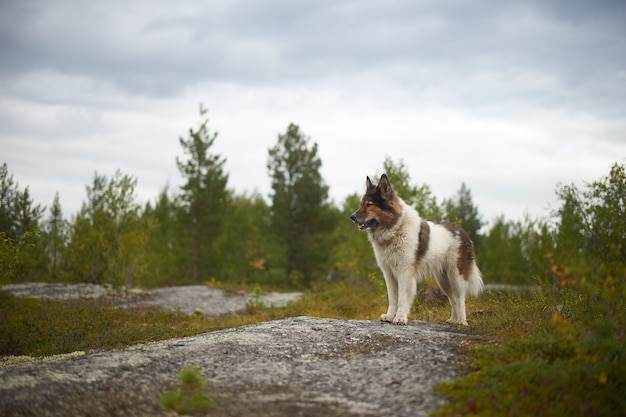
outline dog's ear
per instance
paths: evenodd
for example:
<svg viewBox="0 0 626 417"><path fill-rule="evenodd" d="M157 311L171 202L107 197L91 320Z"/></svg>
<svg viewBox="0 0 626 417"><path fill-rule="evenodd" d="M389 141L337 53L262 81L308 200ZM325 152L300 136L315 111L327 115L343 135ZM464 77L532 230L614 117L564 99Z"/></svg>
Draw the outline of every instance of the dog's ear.
<svg viewBox="0 0 626 417"><path fill-rule="evenodd" d="M377 186L373 185L369 177L370 176L367 176L366 181L366 190L368 191L376 187Z"/></svg>
<svg viewBox="0 0 626 417"><path fill-rule="evenodd" d="M386 174L382 174L382 175L378 184L378 187L382 196L385 198L389 199L389 198L393 197L394 193L392 186L387 177Z"/></svg>

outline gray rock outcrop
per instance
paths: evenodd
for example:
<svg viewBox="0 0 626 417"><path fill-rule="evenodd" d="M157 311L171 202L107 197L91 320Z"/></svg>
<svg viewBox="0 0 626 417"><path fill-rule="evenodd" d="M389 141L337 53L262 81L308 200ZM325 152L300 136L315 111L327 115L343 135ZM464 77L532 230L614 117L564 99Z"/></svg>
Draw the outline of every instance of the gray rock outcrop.
<svg viewBox="0 0 626 417"><path fill-rule="evenodd" d="M424 416L439 406L441 400L433 393L433 384L455 378L455 348L467 337L455 328L415 321L401 327L376 321L322 319L307 317L296 317L177 339L150 343L125 349L80 355L61 360L41 361L0 369L0 416L171 416L176 414L159 406L159 396L177 384L177 374L185 367L198 367L210 383L209 393L218 405L207 415L222 416Z"/></svg>

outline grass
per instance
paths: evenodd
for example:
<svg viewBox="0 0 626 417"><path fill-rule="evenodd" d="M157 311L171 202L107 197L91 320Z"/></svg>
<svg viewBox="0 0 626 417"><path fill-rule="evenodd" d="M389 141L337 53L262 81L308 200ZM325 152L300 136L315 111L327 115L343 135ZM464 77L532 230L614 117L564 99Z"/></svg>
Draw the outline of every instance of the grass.
<svg viewBox="0 0 626 417"><path fill-rule="evenodd" d="M616 361L603 359L590 352L580 352L578 343L555 335L539 334L531 337L488 346L473 346L466 355L468 367L476 369L465 377L451 383L439 385L437 390L451 401L437 412L437 416L466 415L495 416L522 416L537 415L570 416L580 415L609 416L623 415L626 405L623 395L626 382L626 366L624 362L624 347L619 348L622 360Z"/></svg>
<svg viewBox="0 0 626 417"><path fill-rule="evenodd" d="M626 407L626 345L622 294L611 294L607 297L597 297L597 288L583 286L576 288L555 288L521 294L509 293L487 294L471 304L477 315L472 315L472 332L480 338L462 351L464 377L452 382L438 385L436 390L450 401L438 411L435 416L525 416L538 415L561 416L591 415L596 416L622 416Z"/></svg>
<svg viewBox="0 0 626 417"><path fill-rule="evenodd" d="M0 324L0 355L13 355L44 356L62 353L116 348L149 341L184 336L210 330L206 322L199 317L173 313L167 313L156 310L148 310L141 313L125 310L115 309L103 302L86 300L64 302L13 297L4 292L0 292L0 316L4 317Z"/></svg>
<svg viewBox="0 0 626 417"><path fill-rule="evenodd" d="M487 292L477 299L468 300L468 343L459 348L464 378L436 386L437 391L450 401L435 414L440 417L468 415L490 416L563 415L583 415L606 416L621 415L626 406L626 356L624 290L617 286L587 286L520 293L504 292ZM19 355L40 356L77 351L113 349L154 340L161 340L299 315L345 319L375 319L386 309L386 295L381 283L375 279L370 283L355 285L340 283L320 285L286 308L269 308L258 302L248 303L247 310L238 315L210 318L199 314L187 315L155 310L119 310L99 301L81 301L63 302L15 298L0 291L0 355ZM447 300L436 295L433 282L421 288L411 318L441 323L450 315Z"/></svg>
<svg viewBox="0 0 626 417"><path fill-rule="evenodd" d="M383 308L376 305L380 297L376 297L374 288L368 287L348 288L345 284L321 287L303 296L301 300L284 308L270 308L258 303L249 303L246 311L237 315L217 317L206 317L201 314L188 315L174 312L166 312L155 308L128 310L114 308L110 303L104 301L84 300L62 301L16 298L5 292L0 292L0 356L19 355L38 357L72 352L114 349L147 342L180 337L266 321L302 315L339 318L374 318L378 316L372 313Z"/></svg>

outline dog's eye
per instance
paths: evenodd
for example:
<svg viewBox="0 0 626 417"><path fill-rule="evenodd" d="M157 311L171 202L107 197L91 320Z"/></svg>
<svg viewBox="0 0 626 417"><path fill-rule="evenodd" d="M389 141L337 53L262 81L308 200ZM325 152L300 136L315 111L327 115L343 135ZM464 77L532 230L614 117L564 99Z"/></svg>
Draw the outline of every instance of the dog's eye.
<svg viewBox="0 0 626 417"><path fill-rule="evenodd" d="M370 207L374 204L371 202L367 202L366 205L366 207Z"/></svg>

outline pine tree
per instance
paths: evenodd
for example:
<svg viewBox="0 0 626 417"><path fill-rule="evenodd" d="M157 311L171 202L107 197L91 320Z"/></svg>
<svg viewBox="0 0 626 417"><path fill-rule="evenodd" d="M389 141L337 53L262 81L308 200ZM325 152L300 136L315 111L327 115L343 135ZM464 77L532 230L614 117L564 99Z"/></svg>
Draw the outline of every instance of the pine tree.
<svg viewBox="0 0 626 417"><path fill-rule="evenodd" d="M0 273L3 281L23 281L27 279L41 279L40 274L35 274L42 269L45 262L45 253L41 244L42 238L40 223L44 209L39 204L35 204L27 187L22 191L9 173L6 162L0 168Z"/></svg>
<svg viewBox="0 0 626 417"><path fill-rule="evenodd" d="M44 209L40 204L35 204L30 194L28 185L22 192L18 185L8 173L6 162L0 169L0 236L7 244L7 248L12 246L20 250L15 253L16 256L12 274L14 279L18 281L41 279L41 275L36 273L42 269L45 262L45 254L42 243L40 224Z"/></svg>
<svg viewBox="0 0 626 417"><path fill-rule="evenodd" d="M58 270L59 264L62 258L62 251L66 245L65 222L63 218L62 209L60 204L59 193L57 192L54 197L53 204L50 209L50 216L47 221L46 226L46 237L47 249L50 262L50 275L53 281L58 280Z"/></svg>
<svg viewBox="0 0 626 417"><path fill-rule="evenodd" d="M228 175L224 173L223 168L225 161L220 155L211 154L210 151L217 137L217 133L211 134L208 128L208 118L203 118L208 111L200 104L200 116L204 119L196 132L190 128L188 139L178 138L184 152L189 158L185 161L176 158L178 168L186 182L182 187L182 197L184 205L184 214L181 220L187 238L185 243L190 259L189 263L192 280L197 281L201 278L208 279L212 271L213 260L211 254L212 245L219 234L229 209L229 193L227 187Z"/></svg>
<svg viewBox="0 0 626 417"><path fill-rule="evenodd" d="M181 203L179 198L171 194L167 185L159 194L153 208L151 203L147 204L143 214L144 219L149 223L154 225L151 232L149 244L151 260L150 263L151 269L150 276L151 280L150 285L156 285L163 283L171 283L179 277L179 271L181 256L181 245L180 234L179 215L181 208Z"/></svg>
<svg viewBox="0 0 626 417"><path fill-rule="evenodd" d="M18 191L12 175L9 176L7 164L5 162L0 168L0 233L4 233L7 238L16 239L16 230L15 232L16 222L14 207L15 197Z"/></svg>
<svg viewBox="0 0 626 417"><path fill-rule="evenodd" d="M14 209L16 235L21 237L24 233L39 229L41 219L43 215L44 209L40 204L34 204L34 201L30 195L29 187L27 186L23 191L19 191L15 194Z"/></svg>
<svg viewBox="0 0 626 417"><path fill-rule="evenodd" d="M445 218L450 221L456 222L460 224L470 237L476 246L480 246L480 230L485 223L483 222L476 206L474 204L470 190L463 181L456 195L452 198L444 201Z"/></svg>
<svg viewBox="0 0 626 417"><path fill-rule="evenodd" d="M272 198L271 227L278 240L285 248L287 277L293 282L309 286L315 273L326 266L329 253L326 241L334 226L335 219L328 203L328 186L324 183L320 171L322 163L317 153L317 143L309 144L310 139L301 133L298 125L290 124L285 134L278 134L278 144L269 150L269 157L267 167L272 180Z"/></svg>

